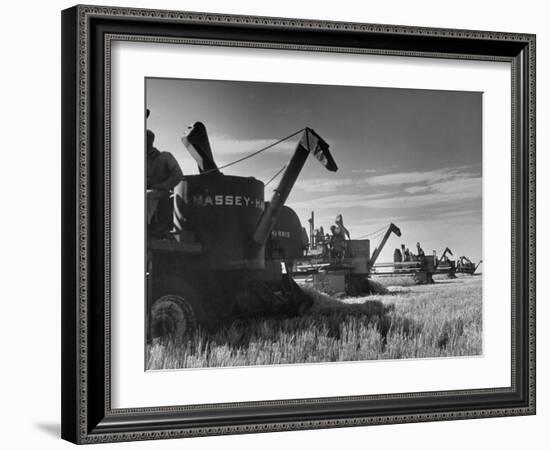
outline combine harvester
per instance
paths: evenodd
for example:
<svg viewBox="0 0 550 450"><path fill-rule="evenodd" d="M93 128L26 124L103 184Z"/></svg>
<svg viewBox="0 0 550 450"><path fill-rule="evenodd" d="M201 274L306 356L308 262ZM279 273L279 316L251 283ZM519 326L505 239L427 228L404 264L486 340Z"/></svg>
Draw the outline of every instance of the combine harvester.
<svg viewBox="0 0 550 450"><path fill-rule="evenodd" d="M447 255L453 255L452 251L447 246L440 258L437 258L435 250L433 256L425 256L421 258L413 257L413 261L407 262L398 262L377 264L374 268L372 275L391 277L399 277L405 274L412 275L414 280L417 284L434 283L433 277L436 275L444 275L448 278L452 279L456 278L457 273L473 275L482 262L481 260L477 265L471 262L469 258L462 256L458 259L458 263L450 259Z"/></svg>
<svg viewBox="0 0 550 450"><path fill-rule="evenodd" d="M394 252L394 261L390 263L381 263L374 266L372 272L373 276L379 278L401 278L405 277L413 279L414 283L419 284L429 284L433 283L433 275L435 274L437 265L437 258L435 254L431 255L424 255L422 250L419 249L419 256L412 253L402 245L403 253L397 247ZM416 246L420 247L419 242Z"/></svg>
<svg viewBox="0 0 550 450"><path fill-rule="evenodd" d="M324 232L322 227L316 230L314 224L314 213L312 212L309 221L309 250L305 256L295 259L293 267L293 275L298 283L329 294L344 294L350 296L366 295L379 292L379 286L376 282L380 282L384 285L400 285L403 278L410 279L416 284L434 284L434 276L443 274L450 278L456 278L456 272L473 274L479 265L474 265L466 257L460 257L458 265L447 256L453 252L447 247L439 259L436 254L419 256L407 252L407 260L397 248L394 253L394 262L377 263L377 259L392 233L401 238L401 230L392 222L386 230L382 229L370 234L378 234L384 232L378 245L371 256L369 239L346 239L343 257L334 258L328 248Z"/></svg>
<svg viewBox="0 0 550 450"><path fill-rule="evenodd" d="M356 239L346 240L344 252L341 258L334 258L327 252L305 256L295 260L293 274L301 284L308 285L317 290L330 294L343 293L350 296L366 295L375 291L374 286L369 281L369 277L377 260L389 237L393 233L400 237L402 231L392 222L387 229L380 243L370 256L370 239Z"/></svg>
<svg viewBox="0 0 550 450"><path fill-rule="evenodd" d="M468 274L469 275L474 275L477 269L482 262L481 260L476 264L471 261L468 257L464 256L459 257L457 262L450 259L447 254L453 255L452 251L447 247L440 258L437 261L436 274L447 274L448 278L456 278L456 273Z"/></svg>
<svg viewBox="0 0 550 450"><path fill-rule="evenodd" d="M371 275L377 278L394 278L411 277L415 284L429 284L434 283L433 276L436 271L436 260L435 256L429 255L424 256L424 257L410 261L383 263L378 264L374 266Z"/></svg>
<svg viewBox="0 0 550 450"><path fill-rule="evenodd" d="M359 296L380 292L379 284L374 282L393 277L403 277L412 278L416 284L434 283L432 276L435 272L437 263L435 256L428 256L404 262L377 263L378 258L392 233L401 238L401 231L393 222L384 230L379 243L371 255L369 239L351 239L345 241L345 248L341 258L334 258L326 248L320 253L317 247L314 229L314 215L312 211L310 220L310 231L311 253L295 261L293 273L298 283L310 286L317 290L330 294L344 294L350 296Z"/></svg>
<svg viewBox="0 0 550 450"><path fill-rule="evenodd" d="M469 258L465 256L458 257L458 261L456 265L456 272L470 275L474 275L477 269L482 262L482 260L481 260L476 264L472 262Z"/></svg>
<svg viewBox="0 0 550 450"><path fill-rule="evenodd" d="M439 259L437 259L436 272L434 273L438 275L443 274L447 275L447 277L452 279L456 278L456 263L447 256L447 254L453 255L452 251L447 247L446 247L443 253Z"/></svg>
<svg viewBox="0 0 550 450"><path fill-rule="evenodd" d="M269 203L264 203L264 183L252 177L230 176L222 174L214 162L204 124L196 123L182 140L191 154L209 163L198 166L202 174L185 176L173 191L172 200L173 215L167 215L169 232L167 236L155 236L148 232L147 261L147 327L149 339L169 336L179 338L197 327L212 328L223 322L247 315L276 312L295 314L308 309L312 302L291 276L288 261L303 255L302 227L296 213L284 204L309 155L313 154L330 172L338 169L329 151L329 146L313 129L305 128L285 171ZM163 220L155 216L152 220Z"/></svg>

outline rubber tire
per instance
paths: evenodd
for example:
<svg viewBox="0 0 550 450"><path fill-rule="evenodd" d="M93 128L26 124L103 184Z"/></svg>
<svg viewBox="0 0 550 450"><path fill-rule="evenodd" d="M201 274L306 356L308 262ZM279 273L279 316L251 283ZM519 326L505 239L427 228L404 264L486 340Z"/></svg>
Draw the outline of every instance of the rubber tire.
<svg viewBox="0 0 550 450"><path fill-rule="evenodd" d="M204 313L207 310L206 299L198 295L196 290L188 283L184 279L171 276L167 277L158 278L155 285L153 286L155 295L155 302L161 298L167 296L178 297L184 304L180 306L186 310L190 310L193 312L194 322L188 323L188 330L191 331L191 328L211 329L215 323L210 316ZM152 314L154 302L148 307L147 322L147 338L149 342L152 338Z"/></svg>
<svg viewBox="0 0 550 450"><path fill-rule="evenodd" d="M178 295L172 294L167 294L157 299L153 304L150 311L149 324L149 332L152 339L156 338L165 339L182 340L196 329L198 324L196 313L190 301Z"/></svg>

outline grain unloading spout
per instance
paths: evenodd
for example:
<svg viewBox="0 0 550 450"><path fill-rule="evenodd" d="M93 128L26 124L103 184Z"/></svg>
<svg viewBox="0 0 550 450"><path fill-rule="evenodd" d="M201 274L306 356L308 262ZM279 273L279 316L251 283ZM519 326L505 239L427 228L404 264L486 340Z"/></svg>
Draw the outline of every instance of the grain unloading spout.
<svg viewBox="0 0 550 450"><path fill-rule="evenodd" d="M263 245L270 234L289 195L304 165L307 158L310 153L324 166L330 171L337 171L337 166L332 156L329 151L329 145L313 130L309 128L305 128L292 157L288 164L279 184L275 190L268 207L264 211L260 218L252 237L253 242L259 245Z"/></svg>
<svg viewBox="0 0 550 450"><path fill-rule="evenodd" d="M399 238L401 235L401 231L395 224L391 223L390 224L379 245L375 250L372 255L371 259L369 260L368 267L369 272L374 265L377 259L385 245L388 239L392 232L396 234Z"/></svg>
<svg viewBox="0 0 550 450"><path fill-rule="evenodd" d="M449 247L446 247L443 253L439 259L438 262L441 262L445 260L447 254L451 254L449 255L453 256L453 253Z"/></svg>

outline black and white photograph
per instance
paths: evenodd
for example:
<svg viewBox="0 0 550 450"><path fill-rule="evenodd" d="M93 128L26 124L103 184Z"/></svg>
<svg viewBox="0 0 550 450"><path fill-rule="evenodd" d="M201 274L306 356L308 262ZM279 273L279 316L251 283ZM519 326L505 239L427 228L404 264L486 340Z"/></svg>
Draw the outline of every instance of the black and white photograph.
<svg viewBox="0 0 550 450"><path fill-rule="evenodd" d="M146 239L145 370L160 370L430 358L483 356L483 179L482 92L192 79L146 78L143 120L146 166L144 189Z"/></svg>
<svg viewBox="0 0 550 450"><path fill-rule="evenodd" d="M77 5L69 0L42 2L6 2L3 27L2 111L4 115L2 173L2 418L1 449L61 450L84 444L107 449L340 450L405 448L409 450L539 449L549 434L550 392L540 380L548 379L550 330L543 317L550 317L550 285L543 278L550 270L550 202L544 199L550 189L550 134L544 125L550 116L550 32L546 3L463 0L453 8L434 0L378 2L291 0L264 2L249 0L110 0Z"/></svg>

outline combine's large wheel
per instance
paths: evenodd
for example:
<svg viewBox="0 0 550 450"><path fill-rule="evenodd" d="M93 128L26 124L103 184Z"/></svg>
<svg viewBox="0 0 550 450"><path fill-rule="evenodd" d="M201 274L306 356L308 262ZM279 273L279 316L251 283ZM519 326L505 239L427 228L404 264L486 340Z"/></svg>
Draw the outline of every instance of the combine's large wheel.
<svg viewBox="0 0 550 450"><path fill-rule="evenodd" d="M152 339L159 338L163 339L167 338L179 340L183 338L191 332L197 327L197 317L191 302L180 296L168 294L161 297L155 301L151 308L149 322L150 330L150 336Z"/></svg>

